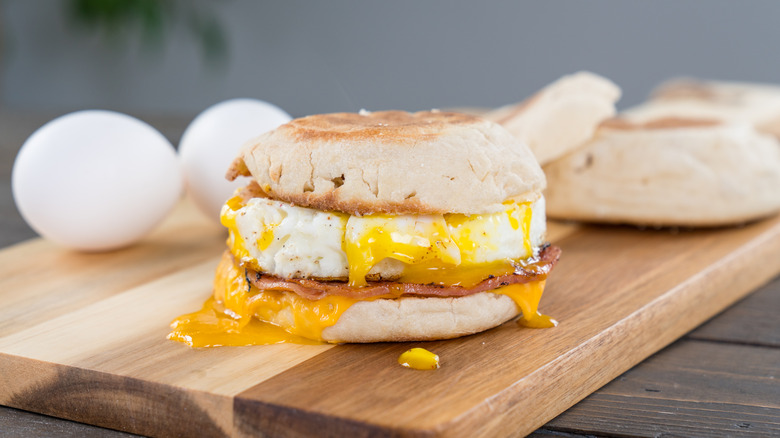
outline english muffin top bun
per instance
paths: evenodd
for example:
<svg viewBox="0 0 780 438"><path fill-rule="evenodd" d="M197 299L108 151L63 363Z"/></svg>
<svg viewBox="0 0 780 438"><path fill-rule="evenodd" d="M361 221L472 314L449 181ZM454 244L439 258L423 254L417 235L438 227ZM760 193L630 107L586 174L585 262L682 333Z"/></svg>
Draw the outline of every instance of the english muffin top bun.
<svg viewBox="0 0 780 438"><path fill-rule="evenodd" d="M399 214L460 213L471 214L500 211L505 200L534 200L545 186L544 175L529 149L500 126L475 116L434 111L411 113L399 111L325 114L297 119L246 144L227 177L251 176L269 197L302 206L354 214L388 213Z"/></svg>
<svg viewBox="0 0 780 438"><path fill-rule="evenodd" d="M247 177L249 183L222 206L221 221L229 229L228 247L217 270L208 318L191 318L177 327L170 337L195 345L208 345L211 340L202 333L214 333L230 324L201 327L199 321L214 321L212 314L240 321L255 319L317 342L368 342L446 339L490 329L521 313L524 326L551 327L556 323L536 310L549 272L557 260L560 250L545 243L544 174L529 148L498 124L473 116L455 113L385 111L315 115L295 120L246 144L229 170L228 178ZM242 332L238 337L222 336L219 341L241 338L241 342L265 343Z"/></svg>

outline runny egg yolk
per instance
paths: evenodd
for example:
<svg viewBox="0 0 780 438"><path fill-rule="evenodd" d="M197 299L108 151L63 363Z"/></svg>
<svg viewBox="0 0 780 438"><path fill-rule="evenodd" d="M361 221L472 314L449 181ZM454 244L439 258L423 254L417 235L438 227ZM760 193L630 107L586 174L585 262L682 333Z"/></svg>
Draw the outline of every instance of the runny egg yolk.
<svg viewBox="0 0 780 438"><path fill-rule="evenodd" d="M385 215L374 215L363 217L351 217L347 224L344 242L349 268L349 285L358 287L367 285L365 277L374 265L387 258L398 260L409 265L425 264L457 266L461 263L461 255L458 247L452 239L444 218L440 216L405 216L397 217Z"/></svg>
<svg viewBox="0 0 780 438"><path fill-rule="evenodd" d="M437 215L384 215L350 216L339 213L331 213L344 218L330 223L339 227L341 234L334 236L341 243L337 253L329 252L327 260L332 264L343 263L343 273L336 273L332 270L321 276L329 278L348 276L350 286L359 287L367 285L366 278L377 264L386 259L394 260L396 264L391 269L393 279L401 282L471 287L491 276L496 277L514 272L516 262L533 255L531 224L533 209L531 203L506 202L504 210L496 213L472 215L455 214ZM228 245L235 257L243 264L273 275L286 260L311 258L309 266L320 264L315 255L300 254L307 249L303 242L292 243L289 252L279 248L279 242L285 242L292 230L299 232L295 223L281 227L278 219L268 220L273 214L266 216L250 234L244 236L239 224L251 223L252 213L247 210L241 197L237 196L228 201L221 215L222 224L229 229ZM291 206L285 207L305 211L304 215L311 215L313 210ZM320 250L323 246L321 241L312 247ZM266 267L266 262L277 265ZM267 261L259 262L261 256ZM294 250L300 253L290 255Z"/></svg>
<svg viewBox="0 0 780 438"><path fill-rule="evenodd" d="M439 356L423 348L413 348L406 351L399 356L398 361L399 364L405 367L420 370L431 370L438 369L440 366Z"/></svg>
<svg viewBox="0 0 780 438"><path fill-rule="evenodd" d="M240 196L234 196L226 202L228 213L221 214L220 219L221 224L229 230L229 234L228 245L233 253L238 259L251 258L251 254L246 247L246 243L238 231L238 227L236 221L236 216L242 214L239 210L244 206L244 202ZM275 239L274 231L278 224L272 223L266 225L256 243L259 250L263 251L267 249Z"/></svg>
<svg viewBox="0 0 780 438"><path fill-rule="evenodd" d="M274 230L279 224L269 224L262 232L260 238L257 242L258 248L262 251L266 250L271 244L274 240L275 236L274 235Z"/></svg>
<svg viewBox="0 0 780 438"><path fill-rule="evenodd" d="M441 216L402 216L376 215L361 217L350 217L344 239L344 245L349 265L349 285L358 287L367 285L365 277L376 263L386 258L398 260L406 264L399 282L451 285L471 287L491 276L507 275L515 271L511 260L497 260L486 262L479 260L479 246L490 243L489 234L495 231L506 214L512 228L523 233L524 258L533 255L530 233L532 210L530 203L519 203L509 202L504 212L479 215L448 214Z"/></svg>
<svg viewBox="0 0 780 438"><path fill-rule="evenodd" d="M243 206L244 202L240 196L234 196L227 201L225 205L227 207L224 212L220 215L220 221L222 225L228 229L229 233L227 244L234 256L239 260L251 258L251 254L246 247L244 240L238 231L238 227L236 221L236 216L238 212Z"/></svg>

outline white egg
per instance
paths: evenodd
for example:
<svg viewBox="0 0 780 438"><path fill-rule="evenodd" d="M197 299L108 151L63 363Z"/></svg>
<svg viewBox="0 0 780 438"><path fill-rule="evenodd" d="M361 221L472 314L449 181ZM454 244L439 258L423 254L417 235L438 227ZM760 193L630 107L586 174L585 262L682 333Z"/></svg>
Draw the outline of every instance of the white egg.
<svg viewBox="0 0 780 438"><path fill-rule="evenodd" d="M180 198L183 186L183 178L174 148L162 134L144 122L124 114L101 110L87 110L64 115L47 123L32 134L23 145L15 161L12 176L12 190L17 207L28 224L41 235L66 247L89 251L111 250L131 244L145 235L167 215Z"/></svg>
<svg viewBox="0 0 780 438"><path fill-rule="evenodd" d="M211 106L198 115L186 129L179 144L179 152L183 167L187 189L198 207L209 217L218 222L221 207L237 187L245 185L246 181L229 182L224 178L228 168L237 155L242 145L249 140L290 121L290 115L272 104L256 99L241 98L229 100Z"/></svg>

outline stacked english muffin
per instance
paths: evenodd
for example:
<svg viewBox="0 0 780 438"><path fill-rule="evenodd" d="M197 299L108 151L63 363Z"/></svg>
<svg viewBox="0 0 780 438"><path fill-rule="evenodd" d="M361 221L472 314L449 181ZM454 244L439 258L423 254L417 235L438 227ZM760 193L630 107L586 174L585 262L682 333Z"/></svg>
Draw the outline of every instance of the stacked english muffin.
<svg viewBox="0 0 780 438"><path fill-rule="evenodd" d="M780 87L734 83L675 80L661 86L650 101L612 117L619 92L609 80L587 73L578 73L553 83L509 112L507 107L488 113L488 118L499 121L520 138L528 141L543 166L549 184L545 192L548 216L556 219L657 226L720 226L744 223L772 215L780 211L780 144L775 136L780 133ZM539 117L544 117L551 131L569 131L569 141L551 141L564 136L560 132L536 133L532 129L514 130ZM529 138L547 138L551 140L533 142Z"/></svg>

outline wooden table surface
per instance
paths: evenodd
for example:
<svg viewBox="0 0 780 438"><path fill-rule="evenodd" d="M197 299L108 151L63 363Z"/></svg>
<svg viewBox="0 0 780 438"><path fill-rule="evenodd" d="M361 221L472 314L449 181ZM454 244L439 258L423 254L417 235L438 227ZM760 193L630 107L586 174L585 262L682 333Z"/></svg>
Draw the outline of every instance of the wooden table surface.
<svg viewBox="0 0 780 438"><path fill-rule="evenodd" d="M735 436L780 436L780 276L767 285L606 385L531 435L537 437L612 436L616 437ZM0 110L0 247L4 247L36 236L18 215L11 196L10 175L14 156L26 137L52 116L23 114ZM63 436L93 437L133 435L0 406L0 437ZM143 117L176 143L189 118L185 117Z"/></svg>

